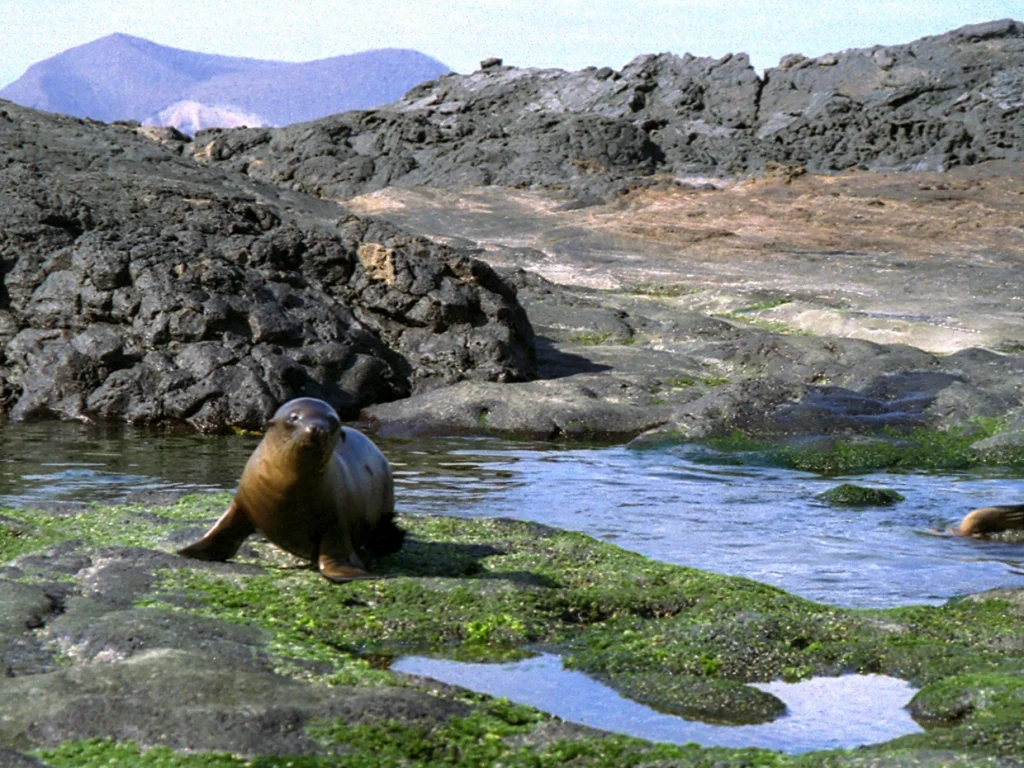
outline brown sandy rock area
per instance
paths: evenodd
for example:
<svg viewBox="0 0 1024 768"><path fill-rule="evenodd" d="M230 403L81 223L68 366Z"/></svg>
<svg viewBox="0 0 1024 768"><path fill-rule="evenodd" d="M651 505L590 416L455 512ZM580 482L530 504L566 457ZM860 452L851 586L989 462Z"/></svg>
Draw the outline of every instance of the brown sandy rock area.
<svg viewBox="0 0 1024 768"><path fill-rule="evenodd" d="M461 192L387 189L348 202L357 213L378 215L421 233L478 240L493 265L525 267L559 284L662 299L681 309L723 314L761 303L779 303L749 316L784 323L794 330L913 345L935 353L948 353L975 346L1014 352L1024 341L1024 282L1014 274L1024 261L1024 164L995 162L945 172L848 172L832 175L769 176L739 180L672 182L630 191L610 204L563 211L564 203L544 194L483 188Z"/></svg>
<svg viewBox="0 0 1024 768"><path fill-rule="evenodd" d="M847 172L831 175L802 174L786 168L762 177L739 179L672 179L630 190L606 204L578 206L543 192L485 188L460 190L388 189L355 198L347 206L447 243L477 248L477 255L502 271L526 270L511 278L539 337L540 381L505 386L465 385L369 410L385 430L518 432L538 436L630 436L658 426L657 434L699 439L740 430L761 437L875 432L883 427L967 426L979 417L1004 418L1021 404L1019 352L1024 345L1024 289L1018 275L1024 255L1024 184L1020 164L1002 160L945 172Z"/></svg>

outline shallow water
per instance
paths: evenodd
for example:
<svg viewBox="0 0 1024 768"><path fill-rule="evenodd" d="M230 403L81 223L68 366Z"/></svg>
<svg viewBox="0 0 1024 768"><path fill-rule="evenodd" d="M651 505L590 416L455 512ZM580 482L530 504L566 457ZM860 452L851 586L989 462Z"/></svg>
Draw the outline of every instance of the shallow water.
<svg viewBox="0 0 1024 768"><path fill-rule="evenodd" d="M580 672L562 669L560 656L544 654L514 663L500 664L477 664L408 656L395 661L392 670L427 677L539 708L569 721L650 740L678 744L696 742L705 746L758 747L794 753L825 749L842 749L885 741L922 730L903 708L916 692L906 681L880 675L854 675L816 678L796 683L773 682L753 685L780 698L787 706L786 715L772 722L754 725L731 726L713 725L664 714L621 696L614 690Z"/></svg>
<svg viewBox="0 0 1024 768"><path fill-rule="evenodd" d="M540 449L514 444L467 440L419 447L392 453L404 509L469 516L509 516L580 531L667 562L756 579L810 598L849 607L872 607L941 602L949 597L1001 586L1024 586L1024 544L975 540L945 535L940 532L975 506L1020 501L1024 493L1020 479L991 473L865 475L839 479L771 468L709 464L707 451L684 447L639 451L623 447ZM814 496L844 481L896 489L907 499L889 508L834 508L816 500Z"/></svg>
<svg viewBox="0 0 1024 768"><path fill-rule="evenodd" d="M1024 491L1020 478L996 473L866 475L839 479L769 468L709 463L707 451L685 447L638 451L621 447L575 448L477 438L380 442L394 468L401 512L513 517L581 531L664 561L756 579L816 600L847 606L871 607L940 602L952 596L1000 586L1024 586L1024 543L987 542L937 534L971 508L994 503L1021 502ZM45 423L0 428L0 506L34 506L56 501L109 502L121 500L133 492L232 489L258 437L154 434L125 428ZM907 498L891 508L833 509L813 497L844 480L894 488Z"/></svg>

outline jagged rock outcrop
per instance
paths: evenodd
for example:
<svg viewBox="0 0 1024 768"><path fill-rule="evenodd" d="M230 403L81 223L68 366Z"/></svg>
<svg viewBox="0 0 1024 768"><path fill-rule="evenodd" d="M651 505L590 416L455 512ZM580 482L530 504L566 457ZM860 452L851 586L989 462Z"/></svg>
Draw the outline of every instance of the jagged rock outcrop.
<svg viewBox="0 0 1024 768"><path fill-rule="evenodd" d="M0 105L0 341L3 351L0 374L3 410L16 420L53 414L65 418L107 418L139 423L187 422L200 429L258 428L280 403L299 394L323 397L351 416L359 407L460 380L517 380L533 374L532 330L512 290L487 266L462 252L409 235L390 225L354 218L335 206L257 186L243 176L199 167L179 155L183 138L169 131L156 143L132 125L106 125L41 113L4 103Z"/></svg>
<svg viewBox="0 0 1024 768"><path fill-rule="evenodd" d="M1024 157L1024 24L1008 20L966 27L904 45L851 50L812 59L791 55L760 79L743 53L716 59L666 54L640 56L617 72L607 67L571 72L492 66L470 75L448 75L414 88L397 102L376 110L346 113L281 129L248 129L198 134L193 153L199 160L246 171L256 179L287 185L323 197L342 199L391 185L499 185L567 188L580 197L605 195L657 174L739 174L768 171L779 165L826 172L850 168L939 170L989 159Z"/></svg>

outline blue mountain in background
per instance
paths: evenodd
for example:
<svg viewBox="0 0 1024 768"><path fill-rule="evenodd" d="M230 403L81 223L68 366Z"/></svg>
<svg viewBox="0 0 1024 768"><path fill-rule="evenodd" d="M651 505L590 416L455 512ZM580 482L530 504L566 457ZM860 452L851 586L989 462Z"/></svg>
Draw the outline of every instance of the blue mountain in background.
<svg viewBox="0 0 1024 768"><path fill-rule="evenodd" d="M413 86L451 71L445 64L414 50L383 49L301 63L294 63L212 55L162 46L144 39L123 34L112 34L32 65L21 78L0 90L0 97L28 107L105 121L133 119L156 125L172 125L190 133L201 128L238 125L285 125L354 109L365 109L394 101Z"/></svg>

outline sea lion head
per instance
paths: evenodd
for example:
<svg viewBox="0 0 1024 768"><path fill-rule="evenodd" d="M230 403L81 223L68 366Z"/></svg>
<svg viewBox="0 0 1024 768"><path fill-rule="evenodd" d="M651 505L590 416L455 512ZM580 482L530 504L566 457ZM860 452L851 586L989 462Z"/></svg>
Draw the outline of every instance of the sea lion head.
<svg viewBox="0 0 1024 768"><path fill-rule="evenodd" d="M291 463L313 472L322 471L332 456L337 440L345 438L340 419L334 409L326 402L313 398L299 398L290 401L279 407L269 422L265 439L279 456L291 459Z"/></svg>

